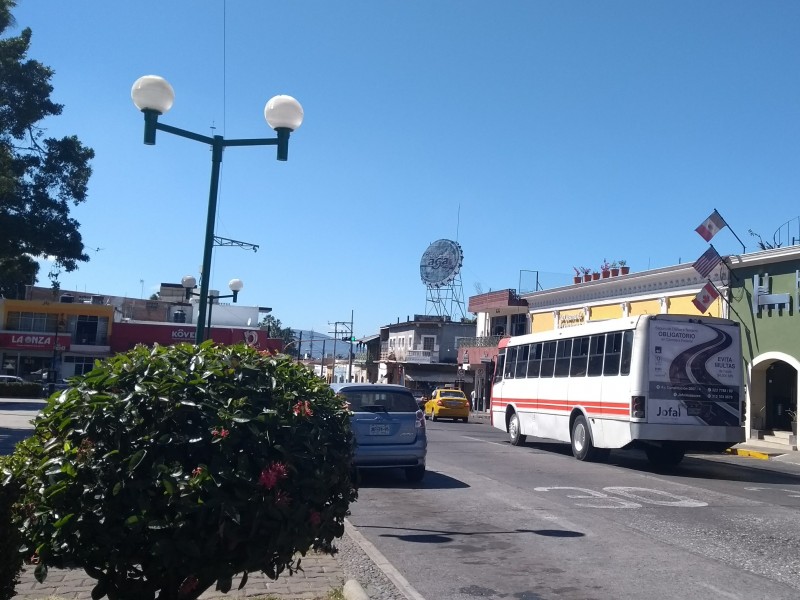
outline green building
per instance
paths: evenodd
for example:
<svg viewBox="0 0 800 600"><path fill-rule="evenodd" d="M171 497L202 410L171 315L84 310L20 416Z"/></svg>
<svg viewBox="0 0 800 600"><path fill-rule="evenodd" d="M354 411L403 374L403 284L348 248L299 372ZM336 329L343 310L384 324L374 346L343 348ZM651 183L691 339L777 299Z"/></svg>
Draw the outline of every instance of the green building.
<svg viewBox="0 0 800 600"><path fill-rule="evenodd" d="M729 284L730 318L740 321L742 328L743 355L747 366L747 427L751 437L797 449L797 395L800 372L800 315L797 308L800 303L800 246L796 245L741 255L726 256L731 278Z"/></svg>

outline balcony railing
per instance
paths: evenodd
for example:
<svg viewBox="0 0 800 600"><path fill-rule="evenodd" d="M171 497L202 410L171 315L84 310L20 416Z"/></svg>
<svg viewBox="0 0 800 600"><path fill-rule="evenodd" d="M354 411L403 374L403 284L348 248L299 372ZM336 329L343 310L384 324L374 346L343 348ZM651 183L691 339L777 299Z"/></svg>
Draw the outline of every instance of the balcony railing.
<svg viewBox="0 0 800 600"><path fill-rule="evenodd" d="M497 347L501 339L507 336L483 336L485 337L463 338L459 338L458 343L458 349L480 347Z"/></svg>
<svg viewBox="0 0 800 600"><path fill-rule="evenodd" d="M439 352L435 350L419 350L400 348L381 348L381 360L422 364L429 364L439 362Z"/></svg>

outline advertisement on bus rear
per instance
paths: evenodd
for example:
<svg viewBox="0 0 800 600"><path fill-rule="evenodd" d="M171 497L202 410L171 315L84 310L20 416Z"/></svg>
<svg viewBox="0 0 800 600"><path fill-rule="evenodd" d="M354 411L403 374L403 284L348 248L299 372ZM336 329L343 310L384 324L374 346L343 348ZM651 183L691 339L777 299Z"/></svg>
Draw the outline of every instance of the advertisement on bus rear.
<svg viewBox="0 0 800 600"><path fill-rule="evenodd" d="M647 419L650 423L708 425L720 426L740 426L740 400L743 365L738 327L708 323L692 323L652 319L650 323L649 372L649 389Z"/></svg>

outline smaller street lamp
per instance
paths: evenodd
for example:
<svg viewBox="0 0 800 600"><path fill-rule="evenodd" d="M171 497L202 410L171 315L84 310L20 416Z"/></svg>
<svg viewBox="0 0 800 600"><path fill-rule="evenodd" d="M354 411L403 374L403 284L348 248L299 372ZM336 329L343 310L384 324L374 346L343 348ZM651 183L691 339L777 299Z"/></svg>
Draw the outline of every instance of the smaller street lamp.
<svg viewBox="0 0 800 600"><path fill-rule="evenodd" d="M235 278L229 281L228 286L232 293L228 295L213 295L209 294L207 297L208 307L208 320L207 329L210 333L212 316L212 308L215 300L231 298L233 303L237 302L239 292L243 289L244 285L241 279ZM185 290L185 299L188 300L193 296L202 297L202 294L193 291L196 286L196 278L188 274L181 279L181 283ZM202 339L197 339L196 343L202 342Z"/></svg>

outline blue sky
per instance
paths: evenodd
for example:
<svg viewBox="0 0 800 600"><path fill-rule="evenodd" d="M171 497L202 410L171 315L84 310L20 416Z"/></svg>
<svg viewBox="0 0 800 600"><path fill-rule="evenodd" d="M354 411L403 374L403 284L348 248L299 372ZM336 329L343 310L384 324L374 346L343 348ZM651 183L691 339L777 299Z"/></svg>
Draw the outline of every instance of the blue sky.
<svg viewBox="0 0 800 600"><path fill-rule="evenodd" d="M751 252L757 248L749 228L770 240L780 225L797 217L800 176L800 3L793 1L468 1L313 1L199 0L138 2L19 0L16 25L34 30L30 56L55 69L53 99L65 105L63 115L46 123L49 135L75 134L96 152L88 202L73 211L92 260L60 278L64 288L138 297L200 270L211 164L208 146L159 132L156 146L142 144L143 119L130 100L130 86L142 74L161 74L176 89L175 105L161 122L201 133L240 139L272 136L263 119L263 105L273 94L291 94L303 104L306 121L291 139L288 163L275 161L274 147L226 149L222 167L216 235L260 245L258 252L216 247L210 282L224 293L233 276L245 281L239 302L270 307L285 326L327 332L354 313L355 335L375 334L380 326L426 310L426 289L419 277L419 260L431 241L457 239L465 252L461 276L465 300L479 289L530 288L534 270L545 288L571 283L573 265L597 268L603 260L626 259L634 272L696 260L708 246L693 230L716 208L731 226L712 241L721 254L742 252L733 230ZM45 265L39 283L47 285Z"/></svg>

